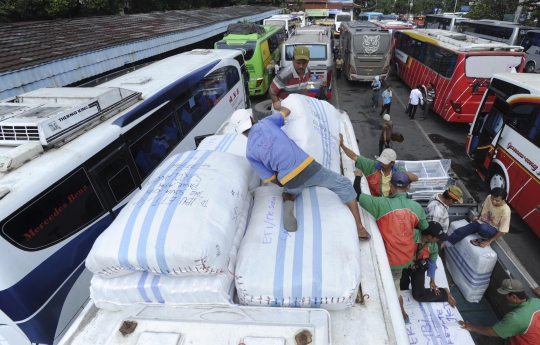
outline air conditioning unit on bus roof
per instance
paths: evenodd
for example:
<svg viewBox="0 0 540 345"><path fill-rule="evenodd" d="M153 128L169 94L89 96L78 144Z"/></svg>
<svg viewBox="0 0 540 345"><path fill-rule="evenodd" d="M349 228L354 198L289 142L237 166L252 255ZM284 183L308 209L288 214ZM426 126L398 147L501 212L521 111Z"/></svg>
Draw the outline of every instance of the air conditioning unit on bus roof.
<svg viewBox="0 0 540 345"><path fill-rule="evenodd" d="M137 102L141 93L121 88L45 88L20 95L0 104L0 145L19 145L29 141L39 142L44 146L50 146L80 131L91 127L97 123L117 114Z"/></svg>

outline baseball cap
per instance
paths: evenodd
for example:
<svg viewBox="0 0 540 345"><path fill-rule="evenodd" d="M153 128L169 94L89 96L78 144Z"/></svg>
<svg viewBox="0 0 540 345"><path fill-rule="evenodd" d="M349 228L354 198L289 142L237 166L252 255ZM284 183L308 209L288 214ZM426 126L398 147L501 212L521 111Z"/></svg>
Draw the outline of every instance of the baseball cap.
<svg viewBox="0 0 540 345"><path fill-rule="evenodd" d="M459 203L463 203L463 193L461 189L458 187L453 185L449 187L448 192L449 196L453 199L459 202Z"/></svg>
<svg viewBox="0 0 540 345"><path fill-rule="evenodd" d="M402 188L407 187L410 183L410 181L408 175L403 171L397 171L393 173L391 180L391 182L394 186Z"/></svg>
<svg viewBox="0 0 540 345"><path fill-rule="evenodd" d="M243 109L238 109L240 110L237 110L232 114L230 122L234 126L235 130L238 134L241 134L252 127L251 116L251 115L247 110Z"/></svg>
<svg viewBox="0 0 540 345"><path fill-rule="evenodd" d="M422 235L430 235L430 236L438 238L441 242L443 242L447 240L448 236L444 231L441 224L437 222L433 221L429 221L428 224L428 228L422 231Z"/></svg>
<svg viewBox="0 0 540 345"><path fill-rule="evenodd" d="M396 160L397 158L397 156L394 150L390 149L384 149L380 156L376 160L384 164L388 164L391 162Z"/></svg>
<svg viewBox="0 0 540 345"><path fill-rule="evenodd" d="M383 114L383 119L386 121L390 121L390 115L389 114L385 114L384 116Z"/></svg>
<svg viewBox="0 0 540 345"><path fill-rule="evenodd" d="M510 293L521 292L525 291L524 290L522 283L518 280L514 279L507 279L503 280L502 285L497 291L501 294L506 295Z"/></svg>
<svg viewBox="0 0 540 345"><path fill-rule="evenodd" d="M310 60L310 53L309 49L305 46L296 46L293 52L293 58L296 60Z"/></svg>

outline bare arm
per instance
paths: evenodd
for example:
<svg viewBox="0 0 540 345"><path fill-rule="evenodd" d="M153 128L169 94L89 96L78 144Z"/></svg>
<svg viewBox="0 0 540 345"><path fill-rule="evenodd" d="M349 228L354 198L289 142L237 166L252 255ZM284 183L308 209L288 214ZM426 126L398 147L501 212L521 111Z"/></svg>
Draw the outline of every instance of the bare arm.
<svg viewBox="0 0 540 345"><path fill-rule="evenodd" d="M413 173L409 172L406 172L407 176L408 174L409 179L411 182L415 182L419 180L418 176Z"/></svg>
<svg viewBox="0 0 540 345"><path fill-rule="evenodd" d="M532 292L537 296L540 297L540 285L539 287L533 288L531 287Z"/></svg>
<svg viewBox="0 0 540 345"><path fill-rule="evenodd" d="M354 161L356 162L356 161L358 157L356 153L348 148L343 144L343 137L341 133L340 134L340 146L348 157Z"/></svg>
<svg viewBox="0 0 540 345"><path fill-rule="evenodd" d="M492 327L482 327L473 325L467 322L462 321L458 321L458 322L463 329L481 334L482 335L499 338L499 335L494 331Z"/></svg>

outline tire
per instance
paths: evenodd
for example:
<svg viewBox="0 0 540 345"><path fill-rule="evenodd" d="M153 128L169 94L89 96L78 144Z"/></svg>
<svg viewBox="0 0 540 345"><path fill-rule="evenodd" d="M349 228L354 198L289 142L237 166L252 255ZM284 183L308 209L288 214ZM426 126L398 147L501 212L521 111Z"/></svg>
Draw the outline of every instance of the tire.
<svg viewBox="0 0 540 345"><path fill-rule="evenodd" d="M253 106L252 111L254 118L259 120L271 114L272 100L265 100Z"/></svg>
<svg viewBox="0 0 540 345"><path fill-rule="evenodd" d="M492 170L492 171L489 176L489 178L487 181L487 187L491 190L494 188L498 187L502 188L507 191L508 189L508 184L506 180L506 177L502 169L498 166Z"/></svg>
<svg viewBox="0 0 540 345"><path fill-rule="evenodd" d="M535 66L533 62L529 62L529 64L528 62L525 68L524 73L535 73Z"/></svg>

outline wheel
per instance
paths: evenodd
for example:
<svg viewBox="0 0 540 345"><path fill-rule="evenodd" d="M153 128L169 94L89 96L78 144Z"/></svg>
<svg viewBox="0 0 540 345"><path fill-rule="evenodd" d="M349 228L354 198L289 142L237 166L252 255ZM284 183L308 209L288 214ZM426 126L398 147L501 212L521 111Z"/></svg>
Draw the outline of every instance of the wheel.
<svg viewBox="0 0 540 345"><path fill-rule="evenodd" d="M533 62L528 62L526 66L524 72L527 73L534 73L535 71L535 66Z"/></svg>
<svg viewBox="0 0 540 345"><path fill-rule="evenodd" d="M272 104L272 100L265 100L255 105L252 109L254 118L257 119L261 119L271 114L272 110L271 111Z"/></svg>
<svg viewBox="0 0 540 345"><path fill-rule="evenodd" d="M487 182L488 182L488 186L491 191L494 188L503 188L504 190L508 190L507 185L506 177L503 171L500 167L499 168L498 166L493 169Z"/></svg>

